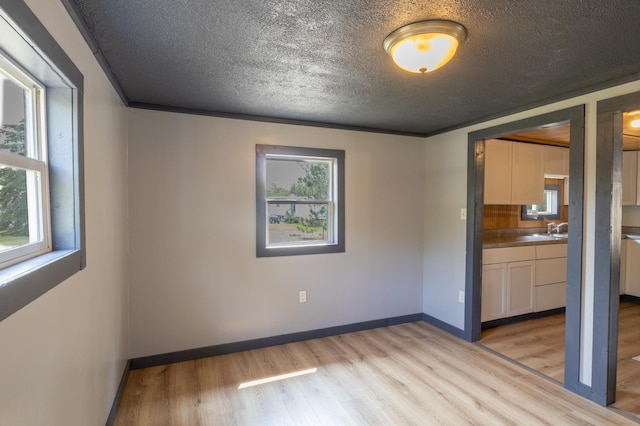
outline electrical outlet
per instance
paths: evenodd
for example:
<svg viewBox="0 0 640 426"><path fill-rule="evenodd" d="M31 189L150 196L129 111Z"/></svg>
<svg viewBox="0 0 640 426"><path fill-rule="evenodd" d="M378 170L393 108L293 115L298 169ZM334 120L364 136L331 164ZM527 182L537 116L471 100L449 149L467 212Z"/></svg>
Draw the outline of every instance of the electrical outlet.
<svg viewBox="0 0 640 426"><path fill-rule="evenodd" d="M458 302L464 304L465 298L465 292L463 291L459 291L459 295Z"/></svg>
<svg viewBox="0 0 640 426"><path fill-rule="evenodd" d="M465 208L461 208L460 213L460 220L466 220L467 218L467 209Z"/></svg>
<svg viewBox="0 0 640 426"><path fill-rule="evenodd" d="M300 291L299 292L299 303L306 303L307 301L307 294L306 290L302 290Z"/></svg>

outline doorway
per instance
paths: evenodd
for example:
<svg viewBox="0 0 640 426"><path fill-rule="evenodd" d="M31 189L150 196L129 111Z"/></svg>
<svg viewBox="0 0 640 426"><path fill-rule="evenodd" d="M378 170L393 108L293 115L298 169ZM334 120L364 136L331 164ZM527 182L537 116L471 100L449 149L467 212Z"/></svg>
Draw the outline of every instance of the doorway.
<svg viewBox="0 0 640 426"><path fill-rule="evenodd" d="M637 186L637 163L634 171L633 162L628 161L638 157L637 151L640 147L640 130L632 128L631 123L640 112L640 92L626 95L598 102L598 123L596 193L596 228L595 243L599 250L595 265L594 310L600 314L594 316L594 351L603 355L594 366L594 378L605 391L605 402L640 417L640 406L637 402L640 391L640 364L637 360L639 346L634 345L640 338L637 321L640 301L639 277L635 270L640 256L633 234L640 231L640 214L638 210L638 191L629 191L628 178L633 174ZM624 239L628 234L633 237Z"/></svg>
<svg viewBox="0 0 640 426"><path fill-rule="evenodd" d="M580 346L582 282L582 251L584 180L584 106L579 106L475 132L469 134L468 157L468 188L467 211L473 213L468 216L467 229L467 251L465 305L465 337L470 341L478 341L481 337L482 315L482 279L484 223L485 176L486 168L485 141L489 139L498 139L510 135L528 133L543 128L569 124L570 168L569 172L571 187L568 203L569 219L567 261L567 266L564 374L564 386L572 390L579 387Z"/></svg>

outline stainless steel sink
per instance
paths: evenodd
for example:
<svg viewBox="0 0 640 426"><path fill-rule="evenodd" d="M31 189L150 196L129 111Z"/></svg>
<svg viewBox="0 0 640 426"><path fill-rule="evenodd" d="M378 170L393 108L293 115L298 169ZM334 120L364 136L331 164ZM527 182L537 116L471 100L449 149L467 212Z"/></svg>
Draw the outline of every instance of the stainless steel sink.
<svg viewBox="0 0 640 426"><path fill-rule="evenodd" d="M532 234L531 236L535 238L544 239L564 239L568 238L568 233L563 233L559 234Z"/></svg>

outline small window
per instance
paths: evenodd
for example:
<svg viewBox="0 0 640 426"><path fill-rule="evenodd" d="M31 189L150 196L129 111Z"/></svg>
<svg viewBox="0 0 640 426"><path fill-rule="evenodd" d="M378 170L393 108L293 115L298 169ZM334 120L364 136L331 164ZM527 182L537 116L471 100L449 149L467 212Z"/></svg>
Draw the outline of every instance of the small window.
<svg viewBox="0 0 640 426"><path fill-rule="evenodd" d="M45 89L42 85L0 53L0 269L4 267L51 250L49 221L48 176L46 141L44 126Z"/></svg>
<svg viewBox="0 0 640 426"><path fill-rule="evenodd" d="M344 151L264 145L256 145L257 238L257 257L341 252L344 252Z"/></svg>
<svg viewBox="0 0 640 426"><path fill-rule="evenodd" d="M560 219L560 185L545 184L544 193L544 200L543 204L522 205L522 220L537 220Z"/></svg>

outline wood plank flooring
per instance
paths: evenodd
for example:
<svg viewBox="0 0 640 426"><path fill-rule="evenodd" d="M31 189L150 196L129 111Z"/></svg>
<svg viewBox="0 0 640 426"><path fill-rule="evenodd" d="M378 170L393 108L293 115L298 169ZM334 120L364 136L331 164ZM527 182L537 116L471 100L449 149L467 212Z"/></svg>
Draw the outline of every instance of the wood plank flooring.
<svg viewBox="0 0 640 426"><path fill-rule="evenodd" d="M476 345L465 342L423 322L417 322L203 359L132 371L129 377L116 420L116 425L420 425L543 425L623 425L636 423L615 412L592 403ZM316 368L315 372L295 377L238 389L245 382Z"/></svg>
<svg viewBox="0 0 640 426"><path fill-rule="evenodd" d="M565 318L563 314L527 321L482 331L481 344L509 358L543 374L559 382L563 382L564 368L564 336ZM617 383L617 399L613 406L630 413L640 419L640 362L632 359L640 354L640 305L628 303L621 303L620 310L619 341Z"/></svg>

